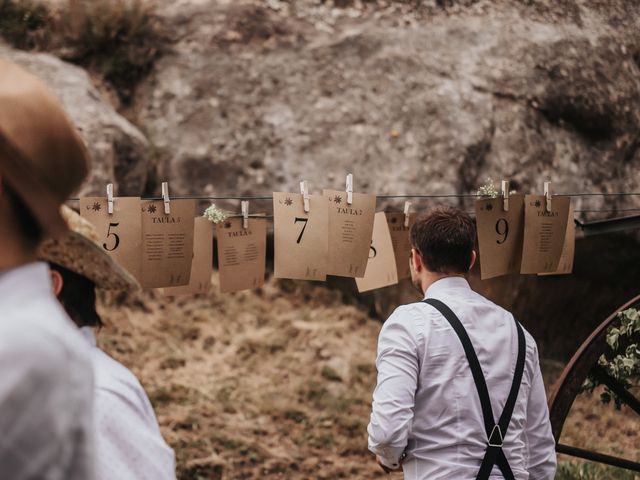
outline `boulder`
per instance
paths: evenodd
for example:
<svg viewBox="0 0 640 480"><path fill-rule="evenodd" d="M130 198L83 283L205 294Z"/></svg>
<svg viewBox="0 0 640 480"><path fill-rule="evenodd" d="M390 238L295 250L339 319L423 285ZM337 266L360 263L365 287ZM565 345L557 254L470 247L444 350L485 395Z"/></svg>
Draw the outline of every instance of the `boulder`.
<svg viewBox="0 0 640 480"><path fill-rule="evenodd" d="M346 172L354 172L356 189L380 194L473 193L486 177L511 179L518 190L541 192L543 180L553 180L556 192L609 192L634 189L634 173L640 164L640 76L636 16L616 17L616 24L595 7L573 5L570 16L545 21L540 8L530 15L525 7L480 8L456 15L441 15L410 22L392 22L369 15L356 20L338 19L327 28L283 11L282 2L197 2L182 2L179 9L166 7L176 33L176 43L138 93L137 110L152 142L164 153L163 171L179 194L266 195L275 190L296 190L299 179L308 179L313 190L329 187L342 188ZM577 210L640 208L639 197L575 198ZM458 202L470 209L471 201Z"/></svg>
<svg viewBox="0 0 640 480"><path fill-rule="evenodd" d="M0 57L7 58L22 66L42 79L61 100L68 114L77 126L92 156L93 164L90 176L81 189L80 195L98 194L104 196L106 183L114 183L115 195L141 195L145 189L149 171L153 171L151 150L149 142L141 131L117 112L100 93L85 70L47 54L26 52L12 49L4 44L0 43Z"/></svg>

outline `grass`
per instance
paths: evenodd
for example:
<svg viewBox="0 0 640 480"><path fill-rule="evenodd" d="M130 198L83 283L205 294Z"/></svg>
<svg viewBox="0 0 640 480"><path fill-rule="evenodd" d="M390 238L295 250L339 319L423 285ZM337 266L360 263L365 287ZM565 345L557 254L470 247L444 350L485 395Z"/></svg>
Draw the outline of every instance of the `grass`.
<svg viewBox="0 0 640 480"><path fill-rule="evenodd" d="M639 476L630 471L622 469L599 464L589 463L588 462L580 463L562 462L558 464L558 469L556 475L555 480L637 480Z"/></svg>
<svg viewBox="0 0 640 480"><path fill-rule="evenodd" d="M101 76L114 87L123 103L130 103L136 86L149 72L162 53L167 41L165 26L157 15L151 3L140 0L68 0L56 9L34 0L0 0L0 35L16 48L50 52L68 61L80 65Z"/></svg>
<svg viewBox="0 0 640 480"><path fill-rule="evenodd" d="M366 434L376 376L375 355L380 323L369 317L363 308L343 304L342 299L324 287L299 283L292 286L270 280L261 291L222 296L215 292L205 296L169 299L151 291L139 295L126 305L109 302L100 311L107 325L97 338L103 348L134 371L145 387L156 410L163 435L176 452L179 480L284 478L288 480L349 478L353 480L386 478L367 451ZM562 442L632 459L637 452L640 439L638 419L625 409L618 411L599 402L596 394L579 396L566 425ZM561 457L557 480L637 480L627 472ZM543 372L548 388L564 365L543 361ZM217 274L213 274L214 291L217 285Z"/></svg>

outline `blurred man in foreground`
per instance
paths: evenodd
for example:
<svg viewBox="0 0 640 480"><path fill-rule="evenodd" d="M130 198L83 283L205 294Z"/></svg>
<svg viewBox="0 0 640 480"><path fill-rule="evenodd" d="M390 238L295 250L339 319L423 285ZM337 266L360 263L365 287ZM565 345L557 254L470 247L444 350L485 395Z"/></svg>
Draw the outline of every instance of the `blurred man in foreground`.
<svg viewBox="0 0 640 480"><path fill-rule="evenodd" d="M92 371L89 362L89 350L52 293L51 281L46 263L36 263L36 250L43 238L60 232L66 228L58 208L79 187L89 168L88 156L80 137L57 101L36 78L15 65L0 59L0 477L12 480L93 480Z"/></svg>
<svg viewBox="0 0 640 480"><path fill-rule="evenodd" d="M425 297L422 302L399 307L385 323L379 337L377 362L378 378L369 428L369 447L385 471L403 469L405 480L486 480L490 478L513 480L553 480L556 468L555 443L551 430L544 388L535 341L508 312L471 290L465 276L475 262L475 227L468 215L458 209L442 207L432 210L418 219L411 230L412 255L411 259L412 281Z"/></svg>
<svg viewBox="0 0 640 480"><path fill-rule="evenodd" d="M115 290L134 290L139 288L137 281L102 249L100 239L93 226L67 207L63 207L63 215L71 230L60 237L45 241L39 251L39 259L49 262L54 292L71 318L81 330L91 350L91 358L95 379L94 413L96 429L96 480L175 480L175 459L173 450L163 440L153 408L143 388L132 372L99 349L96 344L95 330L103 324L96 308L96 288Z"/></svg>

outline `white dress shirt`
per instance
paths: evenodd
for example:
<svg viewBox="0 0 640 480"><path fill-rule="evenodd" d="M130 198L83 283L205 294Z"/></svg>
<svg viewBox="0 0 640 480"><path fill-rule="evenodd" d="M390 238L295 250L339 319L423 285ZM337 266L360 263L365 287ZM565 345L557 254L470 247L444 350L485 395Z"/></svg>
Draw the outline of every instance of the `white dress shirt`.
<svg viewBox="0 0 640 480"><path fill-rule="evenodd" d="M175 458L173 450L168 446L162 437L153 408L141 384L131 371L98 348L93 330L89 327L83 327L81 331L90 345L95 378L95 387L96 455L97 480L175 480Z"/></svg>
<svg viewBox="0 0 640 480"><path fill-rule="evenodd" d="M0 273L0 478L10 480L94 480L93 463L93 423L92 414L93 380L89 351L81 336L54 296L48 266L43 263L33 263L22 267Z"/></svg>
<svg viewBox="0 0 640 480"><path fill-rule="evenodd" d="M445 318L432 306L422 303L400 306L384 324L379 337L377 363L378 375L368 433L370 450L381 457L384 465L395 467L404 451L407 455L403 467L405 480L474 480L486 450L487 440L480 402L469 365L460 340ZM512 314L473 291L463 277L446 277L428 287L425 297L441 300L457 315L467 331L482 367L490 395L494 417L498 419L506 402L514 374L518 347L517 332ZM511 421L505 437L503 450L517 480L553 480L556 468L555 442L551 430L545 393L536 344L529 333L525 331L526 343L525 370ZM491 478L503 478L497 466L493 468Z"/></svg>

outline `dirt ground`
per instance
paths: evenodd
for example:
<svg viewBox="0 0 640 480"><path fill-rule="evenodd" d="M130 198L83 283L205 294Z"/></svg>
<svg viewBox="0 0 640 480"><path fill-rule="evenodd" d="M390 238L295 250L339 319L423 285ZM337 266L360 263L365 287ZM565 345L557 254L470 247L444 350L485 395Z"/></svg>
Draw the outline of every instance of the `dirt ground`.
<svg viewBox="0 0 640 480"><path fill-rule="evenodd" d="M367 449L366 434L372 390L375 384L375 346L380 324L357 305L345 305L340 291L302 282L268 282L263 289L231 295L218 295L215 275L213 292L207 296L166 298L159 291L132 295L122 307L120 298L107 298L102 313L107 325L99 335L99 345L138 375L156 409L164 437L176 451L179 480L284 478L289 480L346 478L355 479L389 478L379 471ZM579 398L565 430L563 442L632 457L640 450L640 421L632 414L601 405L595 398ZM549 385L563 369L561 364L544 362L544 374Z"/></svg>

